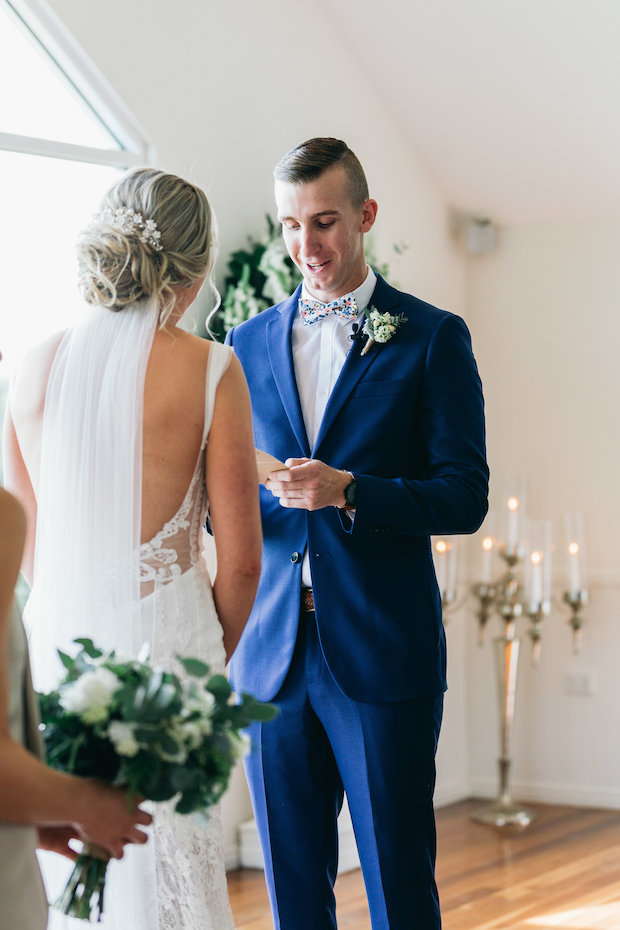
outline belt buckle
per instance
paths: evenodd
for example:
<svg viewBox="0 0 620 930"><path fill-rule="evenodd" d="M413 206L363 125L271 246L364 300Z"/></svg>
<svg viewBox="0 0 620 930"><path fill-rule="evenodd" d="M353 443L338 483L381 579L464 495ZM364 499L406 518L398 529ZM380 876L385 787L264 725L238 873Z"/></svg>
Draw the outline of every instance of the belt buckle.
<svg viewBox="0 0 620 930"><path fill-rule="evenodd" d="M302 588L302 608L305 613L311 613L315 612L313 592L313 588Z"/></svg>

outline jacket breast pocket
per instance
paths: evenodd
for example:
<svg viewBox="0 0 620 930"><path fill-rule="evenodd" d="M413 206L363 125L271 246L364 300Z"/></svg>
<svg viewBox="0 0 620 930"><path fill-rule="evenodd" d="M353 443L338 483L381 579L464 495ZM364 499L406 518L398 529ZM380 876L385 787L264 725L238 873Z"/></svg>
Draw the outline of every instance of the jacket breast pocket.
<svg viewBox="0 0 620 930"><path fill-rule="evenodd" d="M362 381L357 385L351 396L354 398L369 397L377 397L402 394L411 396L413 392L413 385L411 379L407 378L401 379L379 380L372 381L368 380Z"/></svg>

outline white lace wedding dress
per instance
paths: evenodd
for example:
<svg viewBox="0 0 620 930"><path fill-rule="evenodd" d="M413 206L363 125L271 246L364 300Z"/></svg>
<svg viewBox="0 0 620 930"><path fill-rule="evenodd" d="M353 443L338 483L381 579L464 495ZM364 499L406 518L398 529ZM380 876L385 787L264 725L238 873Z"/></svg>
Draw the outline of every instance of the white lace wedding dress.
<svg viewBox="0 0 620 930"><path fill-rule="evenodd" d="M134 627L131 638L134 651L142 642L150 643L152 663L181 673L175 655L193 656L204 660L213 672L222 672L225 664L222 631L214 606L210 581L202 551L207 503L205 487L205 452L218 382L230 362L231 350L221 344L211 344L206 379L203 443L182 506L154 538L140 546L140 610L131 616ZM110 862L107 872L102 930L233 930L233 920L227 893L222 832L219 809L213 809L207 819L173 813L173 802L153 805L154 823L146 846L127 846L123 860ZM90 637L103 648L118 648L119 622L103 625L101 618L81 616L78 636ZM64 886L71 867L59 857L46 853L41 856L49 901L53 900ZM50 645L37 647L37 614L45 621L45 606L36 600L36 584L29 613L35 612L32 636L35 682L43 659L49 669ZM76 929L84 924L51 909L49 930ZM53 643L66 649L67 629L61 642ZM115 637L108 634L109 628L116 630Z"/></svg>

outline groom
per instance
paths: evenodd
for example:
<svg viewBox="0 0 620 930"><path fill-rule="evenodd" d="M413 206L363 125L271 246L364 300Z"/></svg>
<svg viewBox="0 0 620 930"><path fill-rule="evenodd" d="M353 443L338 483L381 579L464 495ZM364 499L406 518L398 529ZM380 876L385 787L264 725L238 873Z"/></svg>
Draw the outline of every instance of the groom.
<svg viewBox="0 0 620 930"><path fill-rule="evenodd" d="M247 759L247 772L262 848L275 927L284 930L331 930L336 927L333 887L337 866L337 817L346 791L354 827L374 930L436 930L442 925L435 879L434 764L445 687L445 645L440 602L431 555L429 535L472 533L486 513L488 472L485 460L483 400L468 331L462 319L394 289L365 265L364 237L375 221L378 203L370 199L364 172L356 156L339 140L317 137L288 152L275 169L275 196L286 248L304 278L293 296L231 331L228 338L244 368L252 399L256 446L285 462L289 470L274 471L261 492L264 545L263 572L254 609L233 659L231 674L236 690L247 690L280 706L277 718L253 734L257 746ZM363 323L370 307L375 329Z"/></svg>

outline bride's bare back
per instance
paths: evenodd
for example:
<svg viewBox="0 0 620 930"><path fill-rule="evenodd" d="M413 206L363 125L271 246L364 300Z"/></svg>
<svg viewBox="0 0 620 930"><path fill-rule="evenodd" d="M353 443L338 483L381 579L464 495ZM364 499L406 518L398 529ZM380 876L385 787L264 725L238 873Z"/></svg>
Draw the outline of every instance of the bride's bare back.
<svg viewBox="0 0 620 930"><path fill-rule="evenodd" d="M206 451L206 487L218 558L218 575L214 588L217 610L224 632L227 655L232 653L249 613L260 569L260 525L249 397L241 368L234 357L219 383ZM204 425L206 375L211 344L170 325L155 333L146 373L144 395L141 542L149 542L178 511L194 473L202 441ZM6 483L22 501L29 515L29 535L23 570L29 582L32 578L43 416L46 389L53 360L61 340L61 333L34 349L25 359L14 384L5 426Z"/></svg>
<svg viewBox="0 0 620 930"><path fill-rule="evenodd" d="M205 383L210 344L177 329L171 330L167 328L155 335L146 373L144 397L142 492L142 519L141 542L149 541L177 511L182 502L195 469L203 434Z"/></svg>

